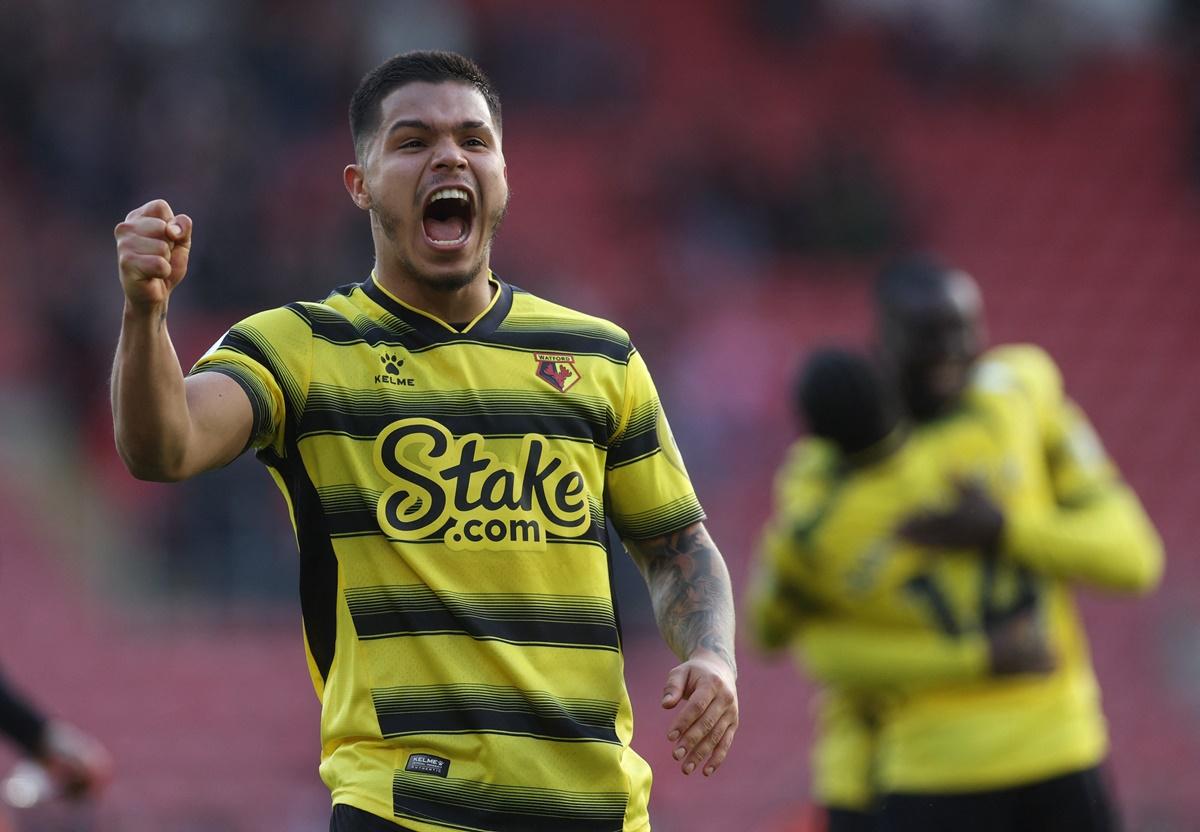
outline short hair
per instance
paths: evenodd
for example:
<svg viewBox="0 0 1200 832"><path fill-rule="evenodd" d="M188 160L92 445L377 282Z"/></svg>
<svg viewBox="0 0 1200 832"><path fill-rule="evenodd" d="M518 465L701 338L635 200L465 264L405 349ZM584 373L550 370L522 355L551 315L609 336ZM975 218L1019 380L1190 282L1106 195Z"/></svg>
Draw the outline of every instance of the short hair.
<svg viewBox="0 0 1200 832"><path fill-rule="evenodd" d="M895 397L879 369L866 355L845 348L825 347L812 352L801 369L796 386L796 401L798 412L812 435L834 442L846 455L857 454L876 445L893 433L900 421L900 411Z"/></svg>
<svg viewBox="0 0 1200 832"><path fill-rule="evenodd" d="M874 301L880 310L893 309L915 294L934 293L945 288L947 277L954 271L932 255L925 253L915 253L892 260L881 269L874 284Z"/></svg>
<svg viewBox="0 0 1200 832"><path fill-rule="evenodd" d="M443 51L414 51L393 56L365 75L352 96L349 109L350 127L356 154L361 158L363 146L366 140L380 126L382 101L389 93L410 83L423 82L431 83L457 82L473 86L484 98L497 131L501 129L501 103L491 82L475 62L460 54Z"/></svg>

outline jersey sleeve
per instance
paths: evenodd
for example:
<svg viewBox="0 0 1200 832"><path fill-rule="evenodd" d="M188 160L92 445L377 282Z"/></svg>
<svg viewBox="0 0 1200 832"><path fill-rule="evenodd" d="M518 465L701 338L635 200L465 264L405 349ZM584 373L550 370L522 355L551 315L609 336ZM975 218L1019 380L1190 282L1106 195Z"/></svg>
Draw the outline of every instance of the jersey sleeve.
<svg viewBox="0 0 1200 832"><path fill-rule="evenodd" d="M619 420L609 444L605 474L605 490L611 518L621 536L630 539L648 539L673 532L704 519L705 515L692 486L645 362L636 350L631 350Z"/></svg>
<svg viewBox="0 0 1200 832"><path fill-rule="evenodd" d="M281 456L285 455L285 427L289 419L298 420L303 411L311 374L312 332L306 317L294 305L258 313L234 325L192 368L191 373L218 372L234 380L246 394L253 410L253 424L249 445L258 449L271 448Z"/></svg>
<svg viewBox="0 0 1200 832"><path fill-rule="evenodd" d="M0 675L0 730L29 755L41 754L46 728L46 717L23 697L12 690L5 678Z"/></svg>
<svg viewBox="0 0 1200 832"><path fill-rule="evenodd" d="M1064 394L1061 376L1052 359L1043 351L1033 346L1014 346L995 351L1034 406L1057 504L1039 512L1026 510L1006 517L1004 550L1017 561L1047 575L1120 591L1145 591L1156 585L1161 575L1163 557L1161 540L1135 493L1123 483L1119 473L1082 410Z"/></svg>

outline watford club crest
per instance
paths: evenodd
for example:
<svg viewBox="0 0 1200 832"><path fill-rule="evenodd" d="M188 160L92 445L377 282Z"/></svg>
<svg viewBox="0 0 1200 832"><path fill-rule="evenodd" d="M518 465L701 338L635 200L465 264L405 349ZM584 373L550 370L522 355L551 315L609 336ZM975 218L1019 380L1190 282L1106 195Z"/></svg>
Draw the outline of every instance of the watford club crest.
<svg viewBox="0 0 1200 832"><path fill-rule="evenodd" d="M580 380L581 376L575 364L574 356L567 354L557 354L535 353L534 356L538 363L535 375L561 392L566 392Z"/></svg>

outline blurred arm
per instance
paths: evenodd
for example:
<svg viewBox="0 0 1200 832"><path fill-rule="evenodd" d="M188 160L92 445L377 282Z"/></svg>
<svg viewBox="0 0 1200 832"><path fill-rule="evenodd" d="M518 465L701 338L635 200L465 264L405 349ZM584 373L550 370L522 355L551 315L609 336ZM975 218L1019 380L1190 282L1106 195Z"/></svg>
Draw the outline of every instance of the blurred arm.
<svg viewBox="0 0 1200 832"><path fill-rule="evenodd" d="M1161 541L1136 495L1125 485L1114 485L1077 507L1063 508L1041 515L1012 513L1006 520L1001 549L1013 559L1043 574L1113 590L1131 592L1147 592L1158 584L1163 566L1163 553Z"/></svg>
<svg viewBox="0 0 1200 832"><path fill-rule="evenodd" d="M1136 494L1123 482L1084 415L1074 404L1065 400L1052 412L1045 429L1048 459L1059 506L1045 513L1013 512L1006 518L1000 548L1014 560L1044 574L1118 591L1145 592L1155 587L1161 576L1163 560L1162 542Z"/></svg>

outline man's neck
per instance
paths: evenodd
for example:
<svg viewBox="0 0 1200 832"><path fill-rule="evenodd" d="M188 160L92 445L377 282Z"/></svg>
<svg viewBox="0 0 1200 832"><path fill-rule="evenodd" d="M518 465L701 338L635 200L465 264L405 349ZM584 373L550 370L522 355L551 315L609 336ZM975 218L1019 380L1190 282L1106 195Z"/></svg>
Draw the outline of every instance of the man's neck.
<svg viewBox="0 0 1200 832"><path fill-rule="evenodd" d="M490 271L486 266L465 286L451 290L440 289L420 280L415 279L401 271L381 268L377 260L375 277L380 286L405 303L448 324L460 324L472 321L489 306L492 300L493 290L489 279Z"/></svg>

